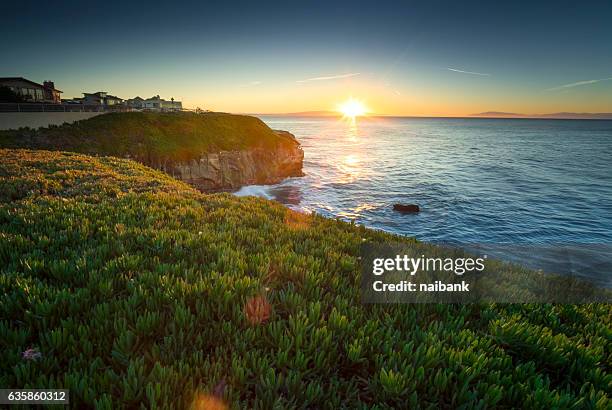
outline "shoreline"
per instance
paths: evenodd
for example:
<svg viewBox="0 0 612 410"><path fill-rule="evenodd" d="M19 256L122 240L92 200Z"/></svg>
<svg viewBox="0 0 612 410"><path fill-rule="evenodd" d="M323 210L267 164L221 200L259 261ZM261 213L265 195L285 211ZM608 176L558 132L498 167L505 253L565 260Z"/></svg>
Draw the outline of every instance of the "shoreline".
<svg viewBox="0 0 612 410"><path fill-rule="evenodd" d="M569 271L552 268L542 268L541 265L552 266L564 265L562 263L554 264L550 263L554 256L561 253L565 255L579 255L583 256L597 247L607 247L598 253L602 255L612 254L612 244L574 244L570 243L562 244L533 244L525 243L521 244L471 243L458 244L458 243L433 241L426 239L420 239L408 233L399 232L383 227L373 225L365 221L361 222L335 215L326 215L313 210L308 211L300 208L294 204L282 202L264 191L281 185L287 179L300 177L289 177L276 184L268 184L246 185L232 191L226 191L237 197L257 197L278 203L290 210L307 215L315 214L322 217L350 223L387 234L409 239L414 239L421 243L443 248L460 250L475 255L478 249L489 252L493 259L499 262L517 265L530 270L539 271L546 275L559 275L569 278L573 278L591 283L595 286L605 289L612 289L612 281L586 274L593 269L584 269L577 271ZM528 254L529 259L517 257L517 255ZM536 257L534 253L538 248L541 253ZM389 203L387 208L392 208L393 204ZM409 217L411 216L398 215L398 217ZM536 265L539 260L540 266ZM608 263L612 263L612 258Z"/></svg>

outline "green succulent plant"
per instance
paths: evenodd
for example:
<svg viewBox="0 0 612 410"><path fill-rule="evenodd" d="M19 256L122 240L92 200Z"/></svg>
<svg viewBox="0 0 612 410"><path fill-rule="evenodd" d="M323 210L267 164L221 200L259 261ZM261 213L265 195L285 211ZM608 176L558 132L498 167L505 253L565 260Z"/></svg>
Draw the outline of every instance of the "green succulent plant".
<svg viewBox="0 0 612 410"><path fill-rule="evenodd" d="M48 151L0 150L0 386L8 388L67 388L74 408L189 408L199 394L213 395L233 408L576 408L611 409L612 311L609 304L481 304L361 305L359 294L359 256L361 244L399 241L408 246L434 246L314 215L298 215L276 203L252 197L240 198L227 194L205 195L159 172L127 160ZM247 301L261 294L271 307L259 321L249 321L245 315ZM499 268L514 272L512 265L500 264Z"/></svg>

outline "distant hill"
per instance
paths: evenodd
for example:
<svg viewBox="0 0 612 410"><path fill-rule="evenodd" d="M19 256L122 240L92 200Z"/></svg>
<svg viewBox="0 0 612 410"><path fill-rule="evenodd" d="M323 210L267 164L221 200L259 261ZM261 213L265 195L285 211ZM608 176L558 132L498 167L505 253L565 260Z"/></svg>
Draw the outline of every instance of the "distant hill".
<svg viewBox="0 0 612 410"><path fill-rule="evenodd" d="M565 112L556 113L546 114L539 115L540 118L556 118L577 119L612 119L612 113L577 113Z"/></svg>
<svg viewBox="0 0 612 410"><path fill-rule="evenodd" d="M514 113L504 112L490 111L486 111L488 112L484 112L476 114L471 114L471 116L484 117L504 117L502 118L511 117L524 117L524 114Z"/></svg>
<svg viewBox="0 0 612 410"><path fill-rule="evenodd" d="M612 119L612 113L581 113L563 112L543 114L530 114L514 113L491 111L484 112L470 115L472 117L501 118L537 118L560 119Z"/></svg>

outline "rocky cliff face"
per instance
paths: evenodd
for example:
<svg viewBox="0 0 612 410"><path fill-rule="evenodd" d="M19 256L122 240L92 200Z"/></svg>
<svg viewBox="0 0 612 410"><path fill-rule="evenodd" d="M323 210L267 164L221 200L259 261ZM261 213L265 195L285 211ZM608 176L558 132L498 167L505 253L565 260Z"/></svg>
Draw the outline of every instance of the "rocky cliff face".
<svg viewBox="0 0 612 410"><path fill-rule="evenodd" d="M204 153L197 159L185 162L169 162L149 165L163 170L174 177L190 184L203 191L235 190L244 185L261 184L275 184L288 177L303 176L302 168L304 153L296 139L291 133L284 131L275 131L281 138L281 142L274 148L255 148L239 151L222 151L214 153Z"/></svg>

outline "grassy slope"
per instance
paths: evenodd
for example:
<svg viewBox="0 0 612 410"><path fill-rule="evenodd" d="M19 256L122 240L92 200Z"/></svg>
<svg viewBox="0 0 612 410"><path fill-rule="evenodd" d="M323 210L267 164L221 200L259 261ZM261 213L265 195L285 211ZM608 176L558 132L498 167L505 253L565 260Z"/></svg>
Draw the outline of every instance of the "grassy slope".
<svg viewBox="0 0 612 410"><path fill-rule="evenodd" d="M193 159L203 152L215 152L221 150L236 150L255 147L274 147L279 144L291 144L290 139L278 135L260 120L254 117L221 113L196 114L192 113L154 113L133 112L129 113L114 113L98 116L72 124L35 130L27 129L0 131L0 147L11 148L27 148L61 150L85 153L137 158L145 160L167 159L174 160L182 160Z"/></svg>
<svg viewBox="0 0 612 410"><path fill-rule="evenodd" d="M0 287L3 294L0 305L1 387L70 387L72 406L95 405L100 408L189 406L197 392L208 394L223 380L227 384L223 399L237 407L263 408L301 406L315 408L404 407L445 408L489 406L545 408L610 406L612 321L610 305L363 305L359 303L357 259L361 242L399 240L389 235L317 216L298 215L277 204L257 198L238 198L226 194L204 195L173 179L130 161L56 152L0 150ZM255 325L249 322L244 301L263 292L273 307L269 321ZM39 360L24 360L20 353L33 346L43 355Z"/></svg>

